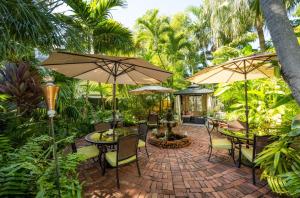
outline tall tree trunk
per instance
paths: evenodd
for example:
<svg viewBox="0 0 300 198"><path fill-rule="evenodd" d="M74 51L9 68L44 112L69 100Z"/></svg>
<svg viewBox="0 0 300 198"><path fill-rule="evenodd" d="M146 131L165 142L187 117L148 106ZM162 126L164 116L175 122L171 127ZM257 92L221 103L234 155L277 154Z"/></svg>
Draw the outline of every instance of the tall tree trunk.
<svg viewBox="0 0 300 198"><path fill-rule="evenodd" d="M255 26L256 28L259 41L259 45L262 52L264 52L266 50L265 39L263 28L263 20L261 16L258 16L255 22Z"/></svg>
<svg viewBox="0 0 300 198"><path fill-rule="evenodd" d="M260 3L263 13L265 17L266 23L271 35L272 40L276 49L277 54L282 67L282 71L283 77L290 87L293 95L299 105L300 103L300 48L292 27L290 24L285 7L282 0L261 0Z"/></svg>

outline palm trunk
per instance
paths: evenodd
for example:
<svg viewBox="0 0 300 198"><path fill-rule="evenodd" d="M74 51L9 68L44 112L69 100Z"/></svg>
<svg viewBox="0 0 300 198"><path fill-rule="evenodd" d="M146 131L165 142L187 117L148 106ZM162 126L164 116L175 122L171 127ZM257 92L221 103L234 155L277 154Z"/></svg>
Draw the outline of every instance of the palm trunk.
<svg viewBox="0 0 300 198"><path fill-rule="evenodd" d="M263 19L262 21L261 17L258 17L255 22L255 26L256 28L259 41L259 45L262 52L264 52L266 50L265 39L263 28Z"/></svg>
<svg viewBox="0 0 300 198"><path fill-rule="evenodd" d="M282 73L283 77L290 87L293 95L299 105L300 103L300 50L298 42L288 18L286 10L282 0L261 0L260 4L265 17L266 23L271 35L272 40L276 49L277 54L282 67Z"/></svg>

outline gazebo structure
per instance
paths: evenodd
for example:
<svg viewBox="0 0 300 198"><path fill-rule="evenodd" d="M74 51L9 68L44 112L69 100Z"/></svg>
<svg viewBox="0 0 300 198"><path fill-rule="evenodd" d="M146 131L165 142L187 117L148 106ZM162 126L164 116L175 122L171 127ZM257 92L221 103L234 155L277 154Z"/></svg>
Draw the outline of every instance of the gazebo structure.
<svg viewBox="0 0 300 198"><path fill-rule="evenodd" d="M205 124L205 117L207 116L207 112L211 110L212 110L213 106L213 90L199 87L199 86L194 84L190 86L186 89L175 92L174 94L176 98L175 110L178 115L180 120L185 123Z"/></svg>

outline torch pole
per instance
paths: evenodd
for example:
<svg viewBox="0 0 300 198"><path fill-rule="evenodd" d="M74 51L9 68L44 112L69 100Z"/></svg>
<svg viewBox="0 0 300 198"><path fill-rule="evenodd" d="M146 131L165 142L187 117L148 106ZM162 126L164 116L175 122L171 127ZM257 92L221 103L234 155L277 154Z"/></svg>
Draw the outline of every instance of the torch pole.
<svg viewBox="0 0 300 198"><path fill-rule="evenodd" d="M52 138L53 144L53 156L55 165L56 181L56 185L58 193L58 197L60 198L61 197L60 186L59 178L60 178L59 168L57 154L57 146L55 138L54 125L53 117L51 115L50 120L50 125Z"/></svg>
<svg viewBox="0 0 300 198"><path fill-rule="evenodd" d="M54 85L52 82L48 82L45 86L42 87L44 93L44 97L46 101L48 109L47 113L50 121L49 132L50 134L51 132L53 147L53 156L55 169L55 173L56 177L55 184L57 188L58 194L58 198L61 198L60 184L59 177L60 179L59 166L57 155L57 144L55 138L54 123L54 119L53 119L56 113L55 109L55 105L59 89L59 87Z"/></svg>

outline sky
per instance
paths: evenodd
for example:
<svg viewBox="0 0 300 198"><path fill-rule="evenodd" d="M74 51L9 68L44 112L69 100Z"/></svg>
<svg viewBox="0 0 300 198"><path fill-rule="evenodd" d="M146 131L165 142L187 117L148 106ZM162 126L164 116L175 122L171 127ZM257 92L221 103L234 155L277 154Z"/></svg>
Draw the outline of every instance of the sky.
<svg viewBox="0 0 300 198"><path fill-rule="evenodd" d="M201 0L127 0L127 7L125 8L119 8L112 11L113 18L117 21L121 22L123 25L131 29L132 29L135 23L136 19L144 15L147 10L156 8L160 10L160 15L174 15L175 13L185 11L187 7L192 6L198 6L201 4Z"/></svg>
<svg viewBox="0 0 300 198"><path fill-rule="evenodd" d="M185 11L187 7L192 6L198 6L201 4L201 0L127 0L127 6L124 8L116 8L111 11L112 15L113 18L117 21L121 23L126 27L130 28L132 31L134 26L136 19L142 16L146 13L147 10L156 8L160 10L159 11L160 15L165 15L170 16L176 14L177 12L181 12ZM68 15L70 9L64 3L63 5L56 9L55 8L55 12L64 12Z"/></svg>

